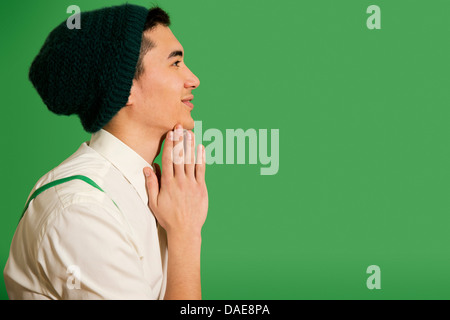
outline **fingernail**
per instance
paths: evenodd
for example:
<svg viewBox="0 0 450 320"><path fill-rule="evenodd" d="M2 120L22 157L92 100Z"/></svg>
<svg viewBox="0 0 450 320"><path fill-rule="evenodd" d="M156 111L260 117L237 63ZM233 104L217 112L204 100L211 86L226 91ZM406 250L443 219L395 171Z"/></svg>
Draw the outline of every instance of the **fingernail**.
<svg viewBox="0 0 450 320"><path fill-rule="evenodd" d="M186 140L190 141L192 138L191 133L187 131L186 134Z"/></svg>
<svg viewBox="0 0 450 320"><path fill-rule="evenodd" d="M146 177L147 175L147 178L150 174L150 170L152 169L146 167L145 169L144 167L144 173Z"/></svg>

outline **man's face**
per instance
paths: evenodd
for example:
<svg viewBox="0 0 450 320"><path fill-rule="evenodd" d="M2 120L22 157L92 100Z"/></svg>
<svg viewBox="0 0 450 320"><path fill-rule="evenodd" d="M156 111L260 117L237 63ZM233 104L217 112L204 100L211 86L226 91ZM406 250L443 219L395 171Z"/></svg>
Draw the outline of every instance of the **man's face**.
<svg viewBox="0 0 450 320"><path fill-rule="evenodd" d="M146 53L143 59L144 72L141 75L138 80L133 80L133 84L130 97L132 103L137 107L139 120L146 126L150 126L155 129L165 132L172 130L177 123L181 123L183 128L192 130L194 127L194 121L191 115L193 105L182 101L192 100L193 96L192 90L199 86L199 80L188 68L184 63L183 57L184 49L168 27L159 24L151 30L143 33L156 45Z"/></svg>

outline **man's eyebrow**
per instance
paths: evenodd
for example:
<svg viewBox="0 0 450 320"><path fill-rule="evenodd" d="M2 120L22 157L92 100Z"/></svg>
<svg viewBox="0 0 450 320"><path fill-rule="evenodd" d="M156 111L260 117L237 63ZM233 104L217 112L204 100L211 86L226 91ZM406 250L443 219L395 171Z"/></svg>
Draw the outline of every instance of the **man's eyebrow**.
<svg viewBox="0 0 450 320"><path fill-rule="evenodd" d="M167 59L169 59L173 57L178 56L183 57L183 52L179 50L174 50L176 51L172 51L169 55Z"/></svg>

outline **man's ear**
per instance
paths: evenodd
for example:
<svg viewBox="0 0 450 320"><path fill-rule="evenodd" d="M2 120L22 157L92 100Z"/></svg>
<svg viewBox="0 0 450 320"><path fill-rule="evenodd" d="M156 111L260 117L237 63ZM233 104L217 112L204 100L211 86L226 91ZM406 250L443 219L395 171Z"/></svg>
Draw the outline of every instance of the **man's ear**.
<svg viewBox="0 0 450 320"><path fill-rule="evenodd" d="M136 79L133 79L133 81L132 86L130 90L130 94L127 101L126 106L130 106L135 104L136 100L137 91L137 87L138 85Z"/></svg>

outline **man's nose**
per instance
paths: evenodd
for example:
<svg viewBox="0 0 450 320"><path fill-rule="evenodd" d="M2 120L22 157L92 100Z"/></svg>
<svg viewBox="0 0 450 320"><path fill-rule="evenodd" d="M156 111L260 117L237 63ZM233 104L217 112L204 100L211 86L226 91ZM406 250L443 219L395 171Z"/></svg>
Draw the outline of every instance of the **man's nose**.
<svg viewBox="0 0 450 320"><path fill-rule="evenodd" d="M200 85L200 81L198 77L188 69L188 74L189 72L187 79L185 83L185 87L194 89L198 87Z"/></svg>

